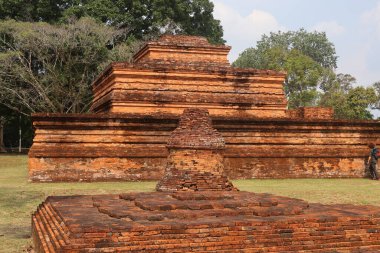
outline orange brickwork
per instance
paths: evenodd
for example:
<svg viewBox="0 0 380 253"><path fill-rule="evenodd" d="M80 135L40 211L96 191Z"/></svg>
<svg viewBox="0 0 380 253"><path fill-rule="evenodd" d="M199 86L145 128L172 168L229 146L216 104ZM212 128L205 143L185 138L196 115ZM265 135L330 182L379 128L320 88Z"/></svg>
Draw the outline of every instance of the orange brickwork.
<svg viewBox="0 0 380 253"><path fill-rule="evenodd" d="M135 55L133 63L112 63L93 83L94 96L91 114L33 114L35 137L29 153L29 176L32 181L96 181L119 180L158 180L163 174L167 162L168 152L165 146L170 134L178 126L178 120L184 109L192 107L207 109L213 121L213 125L225 139L224 161L225 173L231 178L284 178L361 177L365 175L364 162L368 152L367 142L380 143L380 124L376 121L334 121L332 108L300 108L296 110L286 110L287 104L283 88L285 74L269 70L241 69L231 67L227 60L228 46L209 44L205 38L192 36L164 36L148 43Z"/></svg>
<svg viewBox="0 0 380 253"><path fill-rule="evenodd" d="M57 252L65 253L94 252L161 252L165 253L196 252L301 252L380 252L380 207L370 206L335 205L309 204L301 200L275 196L268 194L260 194L232 191L204 191L169 193L158 192L146 193L130 193L118 195L49 197L40 205L32 220L32 236L36 253Z"/></svg>
<svg viewBox="0 0 380 253"><path fill-rule="evenodd" d="M220 45L211 45L206 38L197 36L179 35L174 36L170 35L163 35L156 41L151 41L146 44L134 55L133 59L135 63L142 62L149 62L155 61L171 63L174 62L186 62L190 65L195 65L194 62L198 65L205 65L224 66L229 67L227 56L230 50L230 46Z"/></svg>
<svg viewBox="0 0 380 253"><path fill-rule="evenodd" d="M300 107L300 108L289 110L287 110L287 116L291 118L296 118L315 119L333 119L334 115L334 111L333 108L325 107Z"/></svg>
<svg viewBox="0 0 380 253"><path fill-rule="evenodd" d="M106 114L66 115L41 114L34 115L35 139L29 154L29 178L34 181L96 181L119 180L159 180L163 174L168 154L166 143L171 133L178 125L178 119L171 115L162 115L154 116L123 114ZM232 179L255 178L356 178L365 176L364 163L368 153L367 143L369 140L380 143L380 124L376 121L348 121L305 119L277 119L217 118L213 117L213 127L219 131L225 140L224 161L226 174Z"/></svg>
<svg viewBox="0 0 380 253"><path fill-rule="evenodd" d="M148 43L134 56L135 60L132 64L120 62L111 64L93 83L94 98L92 108L93 112L118 113L138 113L143 115L158 114L162 113L166 114L181 115L184 108L196 107L208 109L211 115L228 116L261 117L287 117L285 112L287 103L283 89L285 74L267 70L245 69L231 68L226 57L231 47L221 45L217 46L209 44L205 38L189 36L163 36L157 41Z"/></svg>
<svg viewBox="0 0 380 253"><path fill-rule="evenodd" d="M225 175L224 168L222 151L225 147L224 140L220 133L213 129L210 117L208 111L204 109L190 108L185 110L180 119L179 126L173 131L168 140L167 147L169 150L169 155L167 160L167 164L163 178L158 183L156 189L159 191L202 191L208 190L215 191L224 191L235 190L232 184Z"/></svg>
<svg viewBox="0 0 380 253"><path fill-rule="evenodd" d="M375 252L380 250L380 207L370 206L332 205L310 204L302 200L263 194L237 191L223 174L222 153L224 142L222 136L213 128L207 111L203 109L187 109L181 117L179 125L168 139L169 158L164 177L157 185L158 192L144 193L132 193L113 195L48 197L32 216L32 236L36 253L123 252L161 252L165 253L214 252L338 252ZM209 158L209 164L203 160Z"/></svg>

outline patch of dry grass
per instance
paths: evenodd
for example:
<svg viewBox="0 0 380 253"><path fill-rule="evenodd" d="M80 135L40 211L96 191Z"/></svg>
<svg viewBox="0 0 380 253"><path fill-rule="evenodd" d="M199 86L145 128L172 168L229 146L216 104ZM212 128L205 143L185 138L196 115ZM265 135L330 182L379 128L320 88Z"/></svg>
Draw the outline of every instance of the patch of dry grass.
<svg viewBox="0 0 380 253"><path fill-rule="evenodd" d="M0 156L0 252L21 252L26 251L31 244L30 234L31 232L31 215L40 203L45 200L47 196L52 195L97 194L118 193L132 191L153 191L157 182L107 182L85 183L34 183L28 182L27 173L27 156Z"/></svg>

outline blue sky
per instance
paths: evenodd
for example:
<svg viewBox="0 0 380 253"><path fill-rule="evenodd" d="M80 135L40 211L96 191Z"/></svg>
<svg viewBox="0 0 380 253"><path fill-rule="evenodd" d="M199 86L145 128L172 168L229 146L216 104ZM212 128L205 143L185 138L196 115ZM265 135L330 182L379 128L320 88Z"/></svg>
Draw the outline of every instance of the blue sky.
<svg viewBox="0 0 380 253"><path fill-rule="evenodd" d="M229 58L232 63L243 50L256 45L256 41L260 39L262 34L268 34L272 32L294 30L304 28L310 31L325 31L329 39L335 46L338 57L338 67L337 72L350 74L357 78L357 84L366 86L380 80L380 0L274 0L210 0L215 4L214 17L221 20L224 30L224 38L232 48Z"/></svg>

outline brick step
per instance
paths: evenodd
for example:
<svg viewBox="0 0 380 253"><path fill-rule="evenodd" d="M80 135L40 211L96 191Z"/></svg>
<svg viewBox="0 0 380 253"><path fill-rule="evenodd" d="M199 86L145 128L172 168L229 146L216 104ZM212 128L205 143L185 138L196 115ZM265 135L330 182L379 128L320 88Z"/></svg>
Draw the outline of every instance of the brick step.
<svg viewBox="0 0 380 253"><path fill-rule="evenodd" d="M34 218L36 222L35 221L36 230L41 232L38 233L43 235L40 238L40 243L41 247L44 251L42 252L49 253L54 253L56 252L51 241L51 236L48 232L48 231L45 227L45 225L41 216L40 212L38 211L33 218Z"/></svg>
<svg viewBox="0 0 380 253"><path fill-rule="evenodd" d="M343 252L375 252L374 250L380 249L380 245L376 246L360 246L338 247L334 246L330 247L305 249L297 247L254 247L250 247L247 245L243 245L238 242L234 244L229 243L225 245L221 244L222 245L213 244L215 245L209 245L205 244L199 247L187 245L185 246L181 244L162 245L136 246L129 246L102 248L100 252L163 252L167 253L172 252L188 252L190 247L194 252L202 252L206 253L215 252L231 252L231 250L236 250L239 252L266 252L270 253L279 252L321 252L325 253L332 252L330 253ZM86 248L87 251L92 252L99 252L100 248Z"/></svg>
<svg viewBox="0 0 380 253"><path fill-rule="evenodd" d="M196 244L208 247L218 247L224 248L235 244L248 246L246 245L252 244L256 245L258 249L267 248L274 248L272 247L287 249L292 248L297 250L318 249L319 245L323 245L323 249L336 248L338 244L341 247L348 247L355 243L358 246L371 244L376 245L380 245L380 241L350 241L349 239L343 240L338 240L329 243L323 240L318 241L310 239L302 244L296 245L292 244L291 239L288 241L290 245L284 245L284 241L276 243L272 241L267 241L266 244L260 243L255 240L246 240L246 236L237 236L233 237L204 237L210 240L218 240L220 241L202 242L194 242L194 240L183 239L161 240L156 240L156 238L150 238L150 240L142 241L137 241L132 236L128 242L118 242L117 245L121 247L132 249L145 249L149 248L156 249L170 248L175 246L178 249L192 245L193 248L198 247ZM109 244L105 240L103 244L97 243L97 247L105 247L115 245L115 242L109 242ZM90 240L85 240L91 245L107 238L94 238ZM189 235L178 234L177 237L183 237ZM72 248L76 248L81 246L76 244L76 247L69 247ZM332 240L328 236L325 240ZM308 245L308 241L312 245ZM153 240L154 245L151 244Z"/></svg>
<svg viewBox="0 0 380 253"><path fill-rule="evenodd" d="M49 223L48 225L49 225L54 233L54 236L59 240L59 244L63 246L64 245L68 244L69 240L68 234L67 236L68 230L66 226L65 226L63 222L58 220L59 216L58 215L53 213L53 210L48 206L50 205L46 205L41 209L42 213L45 217Z"/></svg>
<svg viewBox="0 0 380 253"><path fill-rule="evenodd" d="M42 230L44 230L44 238L46 243L48 247L51 252L55 252L70 243L67 233L68 229L62 229L61 223L63 225L65 224L61 221L60 223L57 219L59 216L53 213L54 212L49 206L45 204L45 205L39 207L38 213L36 216L37 220L38 220Z"/></svg>
<svg viewBox="0 0 380 253"><path fill-rule="evenodd" d="M68 234L71 232L69 230L61 218L56 212L49 202L45 206L45 208L49 216L53 219L54 223L59 229L60 232L64 239L69 240Z"/></svg>

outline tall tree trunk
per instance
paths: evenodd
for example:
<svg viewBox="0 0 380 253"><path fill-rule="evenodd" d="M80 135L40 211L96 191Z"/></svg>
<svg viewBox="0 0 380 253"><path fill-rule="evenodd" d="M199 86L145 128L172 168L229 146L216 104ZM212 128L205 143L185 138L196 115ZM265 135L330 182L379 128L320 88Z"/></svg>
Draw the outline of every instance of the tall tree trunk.
<svg viewBox="0 0 380 253"><path fill-rule="evenodd" d="M0 118L0 152L6 152L4 144L3 131L3 123Z"/></svg>

